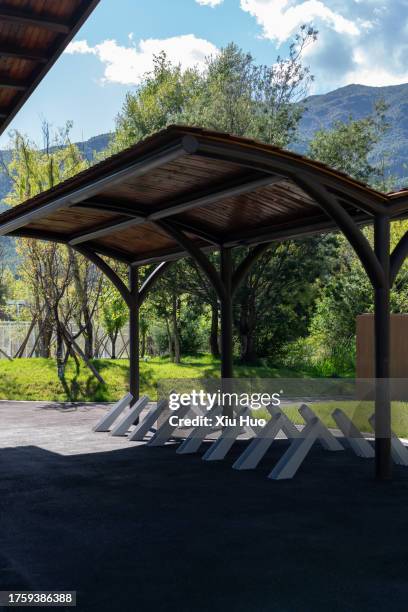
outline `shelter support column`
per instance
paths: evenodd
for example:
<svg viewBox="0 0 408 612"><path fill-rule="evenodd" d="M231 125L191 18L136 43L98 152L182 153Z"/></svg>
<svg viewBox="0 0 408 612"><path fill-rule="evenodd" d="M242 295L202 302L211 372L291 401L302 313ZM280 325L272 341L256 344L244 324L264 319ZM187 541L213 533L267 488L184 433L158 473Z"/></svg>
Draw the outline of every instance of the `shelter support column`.
<svg viewBox="0 0 408 612"><path fill-rule="evenodd" d="M375 253L384 271L384 281L381 287L378 282L374 288L375 300L375 374L376 382L375 405L375 440L376 476L377 480L389 480L392 476L391 435L391 403L389 383L390 371L390 219L382 215L375 218L374 231Z"/></svg>
<svg viewBox="0 0 408 612"><path fill-rule="evenodd" d="M408 240L403 239L390 258L390 222L389 213L383 205L379 212L378 206L374 207L374 250L356 222L335 195L324 186L316 184L312 177L302 174L295 174L292 179L313 198L343 233L355 251L366 271L374 290L375 300L375 434L376 465L375 472L377 480L389 480L392 475L391 436L391 407L389 387L390 335L390 306L389 302L391 279L395 277L408 251Z"/></svg>
<svg viewBox="0 0 408 612"><path fill-rule="evenodd" d="M139 275L137 266L131 265L129 268L129 288L130 294L129 317L129 390L134 399L133 404L139 399L140 391L139 368L139 292L138 281Z"/></svg>
<svg viewBox="0 0 408 612"><path fill-rule="evenodd" d="M225 290L223 295L220 300L221 320L221 377L225 379L233 377L233 324L232 301L232 256L230 248L221 248L220 255L220 264L221 280Z"/></svg>

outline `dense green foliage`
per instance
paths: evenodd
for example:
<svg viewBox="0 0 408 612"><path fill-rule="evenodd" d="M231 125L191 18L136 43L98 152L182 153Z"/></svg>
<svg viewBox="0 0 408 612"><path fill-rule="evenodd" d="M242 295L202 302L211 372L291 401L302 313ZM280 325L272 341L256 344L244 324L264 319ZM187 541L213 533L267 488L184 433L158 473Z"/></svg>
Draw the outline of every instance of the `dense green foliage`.
<svg viewBox="0 0 408 612"><path fill-rule="evenodd" d="M180 66L172 65L163 53L156 57L152 73L146 75L144 81L135 91L127 94L122 110L118 116L116 128L109 153L120 150L173 123L193 125L255 138L281 146L286 146L294 139L303 108L301 102L312 79L309 69L302 64L302 52L318 35L312 28L302 27L291 45L287 58L278 57L272 66L258 65L249 53L245 53L232 42L217 55L208 58L205 72L194 69L182 71Z"/></svg>

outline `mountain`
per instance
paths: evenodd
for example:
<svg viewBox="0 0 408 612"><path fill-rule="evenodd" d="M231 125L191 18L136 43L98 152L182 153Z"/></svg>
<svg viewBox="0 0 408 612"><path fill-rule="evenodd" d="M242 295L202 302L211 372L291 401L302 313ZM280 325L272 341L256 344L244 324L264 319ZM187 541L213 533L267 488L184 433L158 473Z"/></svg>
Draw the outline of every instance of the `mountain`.
<svg viewBox="0 0 408 612"><path fill-rule="evenodd" d="M307 109L300 123L300 138L293 148L302 153L306 153L307 145L316 130L323 128L329 128L336 120L347 121L351 116L354 120L363 118L372 112L377 101L383 99L389 108L386 113L386 117L390 125L389 131L374 153L373 160L383 159L384 154L390 166L390 174L396 177L396 187L401 187L408 184L408 84L394 86L378 87L371 87L360 85L351 85L337 89L324 95L311 96L304 101Z"/></svg>

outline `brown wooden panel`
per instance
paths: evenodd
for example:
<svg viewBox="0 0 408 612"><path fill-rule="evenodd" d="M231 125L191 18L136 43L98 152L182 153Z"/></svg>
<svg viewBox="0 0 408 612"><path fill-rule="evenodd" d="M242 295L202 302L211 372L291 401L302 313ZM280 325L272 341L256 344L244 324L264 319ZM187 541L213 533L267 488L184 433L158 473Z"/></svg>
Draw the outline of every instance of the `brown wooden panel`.
<svg viewBox="0 0 408 612"><path fill-rule="evenodd" d="M19 92L16 91L11 89L0 88L0 109L3 110L8 110L10 106L17 97L19 93ZM0 125L1 123L1 118L0 120Z"/></svg>
<svg viewBox="0 0 408 612"><path fill-rule="evenodd" d="M55 0L51 1L49 0L2 0L2 6L10 8L18 9L35 12L37 14L46 16L52 18L69 19L72 15L79 7L81 3L81 0Z"/></svg>
<svg viewBox="0 0 408 612"><path fill-rule="evenodd" d="M108 247L120 248L121 250L136 256L147 252L153 252L162 249L167 249L177 247L177 243L165 233L161 231L151 224L144 224L143 226L139 225L114 233L98 240L97 243Z"/></svg>
<svg viewBox="0 0 408 612"><path fill-rule="evenodd" d="M259 188L249 193L222 200L190 211L178 217L193 224L195 220L205 225L208 229L220 232L234 232L266 225L278 224L315 215L319 209L315 203L298 189L291 186L285 180L285 184Z"/></svg>
<svg viewBox="0 0 408 612"><path fill-rule="evenodd" d="M110 220L115 220L118 215L96 210L87 210L86 212L81 209L64 209L49 215L41 219L34 221L26 226L27 229L47 231L57 231L69 235L78 232L86 232L95 225Z"/></svg>
<svg viewBox="0 0 408 612"><path fill-rule="evenodd" d="M196 156L187 156L167 164L143 176L134 178L130 177L120 183L102 191L98 194L106 198L118 198L133 204L137 207L137 204L149 208L161 205L170 205L172 199L189 197L196 191L217 186L221 181L241 176L242 172L236 164L221 162Z"/></svg>
<svg viewBox="0 0 408 612"><path fill-rule="evenodd" d="M374 314L364 314L357 317L356 328L356 374L357 378L375 378L374 358L375 354L374 343ZM391 314L391 344L390 367L390 374L391 378L408 378L408 314Z"/></svg>

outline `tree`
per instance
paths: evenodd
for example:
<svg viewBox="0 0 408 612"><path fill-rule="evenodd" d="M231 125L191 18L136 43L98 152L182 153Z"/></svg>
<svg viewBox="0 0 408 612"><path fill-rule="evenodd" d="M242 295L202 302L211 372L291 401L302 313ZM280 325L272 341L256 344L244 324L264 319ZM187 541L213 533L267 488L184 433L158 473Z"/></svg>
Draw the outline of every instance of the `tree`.
<svg viewBox="0 0 408 612"><path fill-rule="evenodd" d="M180 67L172 65L163 53L156 58L153 71L147 75L135 92L128 93L121 112L117 119L116 128L110 151L117 151L172 123L185 123L259 139L281 146L286 146L295 139L298 124L303 111L301 102L312 80L309 68L303 65L303 52L316 39L317 33L313 28L304 26L291 43L287 57L278 57L272 65L258 65L250 54L244 52L234 43L229 44L214 56L207 58L204 72L192 69L183 72ZM217 295L205 276L194 262L177 262L158 285L155 294L157 315L164 318L167 331L170 357L177 361L183 341L180 323L187 294L194 296L189 308L202 308L203 303L209 304L211 315L210 349L214 357L219 355L218 341L219 309ZM270 253L253 271L237 296L236 321L243 359L252 359L255 348L260 346L259 337L255 337L261 330L258 313L262 301L260 294L269 290L275 263ZM286 251L290 253L290 246L280 245L277 252L283 257ZM219 258L215 254L211 259L217 267ZM280 293L277 285L275 299Z"/></svg>
<svg viewBox="0 0 408 612"><path fill-rule="evenodd" d="M356 316L364 312L373 312L373 294L372 287L360 261L354 251L343 236L339 236L336 260L331 276L320 288L320 296L316 304L315 313L310 325L311 341L317 354L328 361L328 371L350 371L354 366L354 345ZM318 131L309 146L309 156L325 163L375 188L387 191L392 187L393 177L388 174L386 160L380 159L377 164L373 160L373 150L390 128L384 116L387 108L383 101L379 101L369 116L359 120L350 119L347 123L338 121L329 129ZM391 293L391 307L395 313L408 306L408 295L405 283L398 282ZM392 243L396 243L397 233L400 237L407 228L407 221L392 225ZM362 230L373 245L373 227L367 227ZM406 277L408 267L404 266L401 276L401 280Z"/></svg>
<svg viewBox="0 0 408 612"><path fill-rule="evenodd" d="M89 360L93 355L93 335L92 320L100 288L100 274L69 247L27 239L19 239L17 248L22 261L18 272L30 288L32 297L31 306L32 315L38 321L40 354L45 357L50 357L53 338L55 335L58 376L63 380L66 360L69 355L80 354L92 368ZM76 146L71 143L69 135L72 125L69 121L64 127L53 132L48 124L44 121L43 128L44 143L42 149L16 130L12 134L12 158L6 170L12 181L12 188L6 199L6 203L13 206L53 186L86 168L88 164ZM85 353L79 347L75 339L83 333L85 337ZM80 331L74 333L69 327L71 321L76 321ZM65 358L63 348L64 344L66 348ZM71 291L74 284L75 291Z"/></svg>
<svg viewBox="0 0 408 612"><path fill-rule="evenodd" d="M335 250L335 243L331 237L318 236L306 240L290 241L283 243L273 243L254 265L245 282L238 291L234 303L234 321L239 334L241 361L252 363L260 355L276 357L280 352L282 345L306 334L317 294L316 287L317 279L325 279L330 271Z"/></svg>
<svg viewBox="0 0 408 612"><path fill-rule="evenodd" d="M202 85L198 70L192 69L183 72L180 66L174 66L168 61L166 54L163 52L154 58L154 66L152 72L146 74L142 84L135 93L127 92L122 109L117 118L114 136L107 150L101 155L106 156L128 147L149 135L156 132L170 124L181 121L183 116L190 114L189 108L195 104L195 100Z"/></svg>
<svg viewBox="0 0 408 612"><path fill-rule="evenodd" d="M129 317L129 312L128 307L117 290L110 286L107 286L102 296L102 322L111 342L111 358L116 360L116 344L119 333L127 322Z"/></svg>
<svg viewBox="0 0 408 612"><path fill-rule="evenodd" d="M180 66L172 65L164 52L155 57L153 71L147 73L135 92L127 93L122 109L117 118L114 137L106 153L116 152L173 123L181 123L228 132L240 136L252 137L284 147L295 138L297 127L303 111L303 106L299 101L304 97L313 78L302 60L304 50L317 38L317 31L310 27L303 26L290 45L288 56L284 58L279 56L271 66L257 64L251 54L243 52L236 44L230 43L216 55L207 58L204 72L194 68L183 71Z"/></svg>
<svg viewBox="0 0 408 612"><path fill-rule="evenodd" d="M322 162L355 178L374 187L387 189L391 177L387 178L385 173L386 169L383 163L376 164L372 162L371 157L375 146L383 139L389 128L385 115L388 106L382 101L377 101L372 113L364 119L354 120L350 117L348 122L336 121L331 128L317 131L309 145L308 156Z"/></svg>

